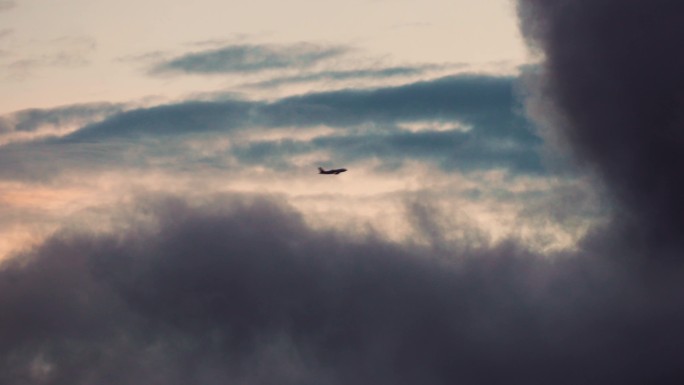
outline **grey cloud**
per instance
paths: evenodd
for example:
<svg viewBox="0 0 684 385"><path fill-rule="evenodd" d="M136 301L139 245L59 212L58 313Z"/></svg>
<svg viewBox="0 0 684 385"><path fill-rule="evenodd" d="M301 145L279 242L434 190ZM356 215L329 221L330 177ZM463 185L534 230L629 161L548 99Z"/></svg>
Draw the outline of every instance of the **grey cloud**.
<svg viewBox="0 0 684 385"><path fill-rule="evenodd" d="M49 180L67 170L80 170L87 159L94 160L91 165L117 161L113 154L125 154L117 144L80 146L67 144L56 146L48 139L62 136L85 124L104 119L126 109L125 105L105 103L89 103L91 104L72 105L48 109L31 109L18 111L0 117L0 158L3 162L0 166L0 175L4 178L18 180Z"/></svg>
<svg viewBox="0 0 684 385"><path fill-rule="evenodd" d="M11 0L0 0L0 12L11 10L17 6L16 2Z"/></svg>
<svg viewBox="0 0 684 385"><path fill-rule="evenodd" d="M429 119L436 120L457 120L464 123L478 125L482 135L497 133L504 136L529 139L534 136L524 117L516 112L520 107L516 98L515 79L464 75L398 86L368 90L346 90L309 94L281 99L271 103L242 101L192 101L132 111L116 116L104 122L87 126L72 135L68 140L117 138L133 135L142 136L152 136L164 134L190 134L194 132L227 130L248 125L260 127L305 127L324 125L340 128L370 123L391 125L395 123Z"/></svg>
<svg viewBox="0 0 684 385"><path fill-rule="evenodd" d="M492 168L501 166L518 171L539 172L543 170L536 151L541 143L525 118L517 113L517 100L514 80L509 78L459 76L374 90L350 90L321 93L289 98L264 106L260 115L267 126L311 125L322 124L334 127L350 127L366 124L374 124L374 132L357 135L346 133L336 137L316 139L310 143L277 142L257 144L247 150L257 156L261 154L271 157L280 149L292 151L297 149L329 148L343 159L353 160L366 157L379 156L383 159L410 157L437 160L444 169ZM410 133L396 131L396 123L432 120L472 125L472 130L465 133L459 131Z"/></svg>
<svg viewBox="0 0 684 385"><path fill-rule="evenodd" d="M42 109L27 109L0 116L0 133L7 132L32 132L37 130L46 126L59 127L77 124L81 126L85 125L123 111L125 106L121 104L103 103L89 103Z"/></svg>
<svg viewBox="0 0 684 385"><path fill-rule="evenodd" d="M516 107L514 80L510 78L461 75L405 85L368 90L346 90L321 93L315 93L287 98L268 105L264 109L264 119L268 119L266 123L273 126L312 124L325 124L331 126L340 126L360 124L364 122L387 123L425 119L458 119L464 122L483 123L483 128L495 130L502 128L490 124L494 122L504 123L505 127L502 131L508 131L511 135L520 134L520 117L516 119L513 112ZM512 122L507 122L507 118L514 118Z"/></svg>
<svg viewBox="0 0 684 385"><path fill-rule="evenodd" d="M138 138L142 137L185 136L206 132L221 132L244 126L251 121L252 110L261 103L235 101L219 102L189 101L177 104L138 109L115 115L102 122L86 126L80 130L60 140L64 142L93 141Z"/></svg>
<svg viewBox="0 0 684 385"><path fill-rule="evenodd" d="M96 49L96 42L90 37L66 36L46 42L32 43L30 49L16 49L8 50L5 59L0 65L0 69L4 69L9 77L17 79L22 79L28 76L38 69L49 67L74 68L85 66L90 63L90 56Z"/></svg>
<svg viewBox="0 0 684 385"><path fill-rule="evenodd" d="M287 46L267 45L234 45L216 49L186 54L158 64L151 69L151 73L155 74L170 73L212 74L256 72L266 70L307 67L326 59L332 58L347 52L348 48L333 46L323 46L302 43Z"/></svg>
<svg viewBox="0 0 684 385"><path fill-rule="evenodd" d="M548 116L556 114L555 123L563 128L561 134L571 146L577 158L601 177L622 214L620 220L633 227L627 238L641 240L641 258L681 260L684 236L684 182L684 101L684 52L679 47L684 31L684 3L665 0L646 2L635 0L568 1L552 2L537 0L520 0L521 25L530 43L544 53L543 73L540 78L542 97L553 102L555 109L542 111Z"/></svg>
<svg viewBox="0 0 684 385"><path fill-rule="evenodd" d="M154 156L140 154L145 151L144 146L118 143L90 143L86 145L79 143L64 143L56 146L49 139L28 143L13 143L0 147L0 178L7 180L42 182L49 182L65 174L72 175L87 171L103 172L117 170L125 170L134 167L141 168L148 167Z"/></svg>
<svg viewBox="0 0 684 385"><path fill-rule="evenodd" d="M404 247L372 237L360 239L308 228L297 213L273 200L245 196L219 199L198 207L175 198L147 197L132 209L155 219L152 229L130 220L126 230L104 235L63 232L29 254L5 263L0 271L0 378L2 383L53 384L201 383L210 385L230 382L304 384L445 384L652 383L676 378L684 345L680 330L684 315L679 305L682 286L680 276L646 285L608 260L568 256L552 259L530 254L512 241L493 248L463 247L464 255L445 247ZM410 211L422 219L414 222L437 243L441 227L432 210L416 207Z"/></svg>
<svg viewBox="0 0 684 385"><path fill-rule="evenodd" d="M448 68L446 65L419 65L415 66L399 66L371 69L336 70L332 70L289 76L284 76L248 84L245 86L261 88L267 88L276 87L284 85L320 81L335 81L359 79L381 79L412 76L424 74L433 71Z"/></svg>
<svg viewBox="0 0 684 385"><path fill-rule="evenodd" d="M273 141L265 141L234 146L233 153L246 163L255 163L279 169L287 169L290 165L287 159L292 155L306 153L324 149L334 154L334 158L341 162L348 163L371 158L381 160L385 166L401 166L406 160L417 160L433 162L444 170L449 171L457 170L468 171L494 169L503 169L516 173L535 174L544 173L545 169L537 152L538 143L534 140L526 141L509 141L499 144L500 139L495 136L481 137L476 133L455 131L439 132L435 131L419 132L388 132L328 136L306 141L281 140Z"/></svg>
<svg viewBox="0 0 684 385"><path fill-rule="evenodd" d="M44 172L16 172L17 155L33 153L31 149L40 147L39 155L31 162L21 161L29 168L59 170L60 158L76 155L67 148L77 148L82 157L92 153L93 159L79 159L83 167L125 167L129 164L143 165L158 157L189 156L173 144L187 139L211 136L229 138L237 130L249 130L253 128L311 127L325 125L336 129L335 135L302 141L276 140L232 144L230 154L218 153L214 159L205 157L196 161L221 164L221 156L234 155L243 163L257 163L271 167L288 167L290 156L320 150L332 151L340 159L351 162L377 157L388 164L400 164L402 160L415 159L434 162L446 170L466 170L494 168L504 168L513 172L538 173L543 171L537 152L541 143L522 114L518 114L514 79L461 76L374 90L350 90L311 94L283 99L270 103L254 101L197 101L140 109L114 114L101 122L88 125L70 135L37 143L6 148L0 156L4 166L0 170L5 177L32 176L46 176ZM424 132L405 132L398 125L424 120L473 126L470 131ZM119 150L122 146L136 148L134 162ZM45 151L53 154L48 165L41 166L40 159L47 161ZM68 164L75 159L63 159Z"/></svg>

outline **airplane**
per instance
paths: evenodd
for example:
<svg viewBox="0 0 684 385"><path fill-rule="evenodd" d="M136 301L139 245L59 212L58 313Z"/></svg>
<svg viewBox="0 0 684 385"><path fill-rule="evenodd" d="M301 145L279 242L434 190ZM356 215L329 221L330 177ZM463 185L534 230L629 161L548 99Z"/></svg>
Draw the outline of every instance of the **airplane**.
<svg viewBox="0 0 684 385"><path fill-rule="evenodd" d="M320 174L332 174L337 175L343 172L345 172L348 170L344 168L328 170L327 171L320 167L318 167L319 173Z"/></svg>

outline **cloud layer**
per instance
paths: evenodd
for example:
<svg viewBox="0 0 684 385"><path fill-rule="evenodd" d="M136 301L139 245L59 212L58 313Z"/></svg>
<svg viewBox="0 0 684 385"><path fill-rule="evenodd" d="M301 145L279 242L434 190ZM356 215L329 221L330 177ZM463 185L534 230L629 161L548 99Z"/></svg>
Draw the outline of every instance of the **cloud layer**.
<svg viewBox="0 0 684 385"><path fill-rule="evenodd" d="M7 145L1 157L6 165L0 172L7 177L44 178L50 175L59 176L62 163L69 170L76 161L86 167L126 167L131 164L140 165L140 156L148 163L162 156L173 164L180 158L188 160L199 156L182 143L200 138L232 141L230 150L216 153L210 158L204 150L198 161L223 165L227 156L234 157L242 165L259 165L278 170L292 168L291 158L326 151L339 162L352 163L375 159L382 160L383 166L395 167L412 160L430 162L445 170L473 170L506 169L514 173L544 173L538 152L541 141L523 115L517 98L515 80L511 78L461 75L391 87L362 90L344 90L289 97L270 102L233 100L227 101L189 101L110 114L118 106L71 106L49 111L25 111L4 118L5 131L30 131L48 122L69 121L83 114L100 113L107 117L103 121L92 123L56 138ZM269 138L267 133L288 130L306 133L318 127L329 128L327 134L302 138ZM240 141L240 136L261 131L263 139L254 133L254 139ZM135 149L137 156L132 158L122 148ZM25 160L28 154L36 154L29 164L17 160ZM309 168L319 166L314 159Z"/></svg>
<svg viewBox="0 0 684 385"><path fill-rule="evenodd" d="M684 342L678 334L684 314L672 301L675 295L645 290L606 261L575 258L551 260L532 255L510 242L493 249L464 248L466 255L433 247L401 247L374 237L357 239L307 228L297 213L277 202L259 197L224 197L198 206L173 198L147 197L125 212L137 213L125 221L128 229L104 235L63 233L25 257L6 263L0 275L0 303L3 346L0 355L2 382L51 384L202 383L373 383L378 384L449 383L643 383L663 378L677 369ZM428 215L422 226L435 226Z"/></svg>

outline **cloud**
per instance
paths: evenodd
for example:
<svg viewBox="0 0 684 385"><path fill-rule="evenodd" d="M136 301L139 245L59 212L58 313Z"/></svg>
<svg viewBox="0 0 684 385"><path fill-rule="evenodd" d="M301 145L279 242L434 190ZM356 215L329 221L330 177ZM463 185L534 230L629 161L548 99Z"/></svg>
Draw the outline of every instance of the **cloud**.
<svg viewBox="0 0 684 385"><path fill-rule="evenodd" d="M89 125L65 137L63 141L73 141L119 139L176 135L190 135L210 131L227 131L231 129L244 126L249 120L251 111L255 104L251 102L235 101L231 100L226 102L189 101L175 104L138 109L115 115L105 121Z"/></svg>
<svg viewBox="0 0 684 385"><path fill-rule="evenodd" d="M216 49L186 54L158 64L151 69L151 74L176 73L201 74L249 73L277 69L298 68L309 67L321 61L335 57L347 52L348 48L333 46L321 46L313 44L302 43L291 45L232 45Z"/></svg>
<svg viewBox="0 0 684 385"><path fill-rule="evenodd" d="M367 68L344 70L330 70L318 72L287 76L278 77L270 79L247 84L248 87L266 88L277 87L284 85L313 82L328 81L336 81L366 79L381 79L412 76L420 75L437 70L443 70L449 66L444 65L418 65L414 66L392 66L381 68Z"/></svg>
<svg viewBox="0 0 684 385"><path fill-rule="evenodd" d="M496 132L508 137L530 137L529 127L525 126L524 116L516 114L517 103L515 86L513 78L462 75L398 86L365 90L346 90L307 94L280 99L273 102L225 101L191 101L131 111L104 122L87 126L70 136L68 140L95 139L131 135L149 136L188 133L217 130L227 130L247 125L266 127L304 127L322 125L340 128L368 123L385 124L430 119L457 120L482 126L482 135Z"/></svg>
<svg viewBox="0 0 684 385"><path fill-rule="evenodd" d="M234 146L234 153L246 163L256 163L282 169L290 167L287 156L324 149L334 153L338 162L349 163L371 158L381 159L383 164L398 166L407 161L417 160L434 162L444 170L459 170L466 171L501 168L517 173L544 173L545 169L536 151L537 145L534 140L527 142L499 140L495 137L480 138L476 133L451 130L446 132L431 131L414 133L406 132L366 133L346 135L329 135L307 141L297 140L265 140Z"/></svg>
<svg viewBox="0 0 684 385"><path fill-rule="evenodd" d="M554 383L640 384L678 381L684 351L681 265L671 263L659 270L662 257L681 256L681 149L679 116L681 52L664 45L680 28L678 6L671 2L565 1L560 3L520 0L526 35L545 52L540 89L554 108L537 110L549 114L583 161L605 179L614 220L593 229L574 251L539 254L517 239L488 243L473 224L453 220L428 191L409 203L401 223L411 228L413 236L396 243L371 230L358 235L314 227L301 213L277 198L251 195L213 196L210 177L192 186L198 193L184 197L143 195L127 203L125 198L99 211L101 220L64 227L39 246L0 265L0 383L51 384L203 383L372 384L545 384ZM352 158L367 153L387 160L392 154L443 159L433 153L446 153L515 165L512 149L529 149L541 143L517 110L515 79L460 76L379 89L324 92L267 101L185 102L118 113L60 138L7 144L0 152L3 175L40 175L41 184L62 170L128 164L137 170L150 166L157 171L164 160L188 166L178 149L199 139L230 142L222 156L255 147L241 158L262 161L259 154L287 157L309 148L341 149ZM569 190L554 200L534 190L524 202L534 201L519 216L547 222L542 212L549 211L562 223L586 207L584 194ZM298 140L258 137L259 131L314 129L325 125L326 133ZM507 187L485 193L514 194L518 187L502 176L497 182ZM348 211L350 200L328 200ZM489 183L469 187L475 195ZM464 234L454 241L448 232ZM626 56L627 46L638 48ZM6 122L4 130L17 130Z"/></svg>
<svg viewBox="0 0 684 385"><path fill-rule="evenodd" d="M340 161L353 162L379 158L385 165L399 166L404 162L414 160L432 162L447 170L475 170L502 168L518 173L544 173L537 151L542 143L522 114L518 113L514 78L457 76L399 86L367 90L346 90L289 97L271 102L231 100L227 101L190 101L117 113L56 138L5 147L0 157L5 165L0 171L6 177L45 177L47 168L59 174L60 164L81 163L84 168L142 166L153 163L160 167L159 158L168 167L175 167L181 158L186 166L193 162L212 163L224 167L227 155L233 157L242 165L259 165L279 170L292 168L291 157L323 151L331 153ZM41 119L70 119L84 112L81 105L52 111L22 112L22 121L15 126L26 130ZM201 149L198 155L182 143L189 140L230 140L230 149L209 155ZM296 137L269 137L268 132L308 132L322 126L330 128L330 132L322 136ZM121 152L121 148L137 149L134 157ZM14 172L20 163L26 166L19 172ZM251 132L252 139L244 139Z"/></svg>
<svg viewBox="0 0 684 385"><path fill-rule="evenodd" d="M121 104L99 103L88 103L58 107L49 109L29 109L18 111L0 116L0 148L12 143L37 141L42 139L58 137L66 135L77 130L85 125L104 120L107 117L125 110L126 106Z"/></svg>
<svg viewBox="0 0 684 385"><path fill-rule="evenodd" d="M545 54L539 79L541 97L554 107L541 109L540 113L551 118L554 125L563 129L558 132L572 148L577 159L596 172L604 182L618 209L620 220L632 227L626 239L640 239L642 258L658 260L680 260L684 244L684 177L681 170L684 165L684 81L684 52L676 48L684 30L684 4L670 1L641 2L636 0L620 1L607 0L595 2L577 1L549 2L533 0L520 0L521 26L531 44Z"/></svg>
<svg viewBox="0 0 684 385"><path fill-rule="evenodd" d="M489 119L495 120L503 115L510 116L515 102L513 79L505 77L493 77L461 75L391 87L367 90L344 90L290 97L264 107L273 125L291 125L308 120L334 126L352 125L365 121L385 123L431 118L459 118L467 122L478 119L482 121Z"/></svg>
<svg viewBox="0 0 684 385"><path fill-rule="evenodd" d="M141 63L148 68L148 73L152 75L179 75L183 74L204 75L240 75L235 80L238 87L248 90L277 88L305 83L340 87L369 87L386 86L389 80L394 80L394 84L415 81L420 78L426 79L428 74L433 78L452 73L454 69L464 70L468 65L460 63L397 65L385 63L387 58L371 58L360 55L349 55L359 51L351 47L340 45L325 45L312 43L286 44L266 44L228 43L217 41L194 43L200 46L205 45L202 50L173 57L169 54L159 51L125 57L119 60ZM355 81L364 83L354 85Z"/></svg>
<svg viewBox="0 0 684 385"><path fill-rule="evenodd" d="M17 6L16 2L11 0L0 0L0 12L11 10Z"/></svg>
<svg viewBox="0 0 684 385"><path fill-rule="evenodd" d="M28 109L14 112L0 117L1 127L0 132L34 132L46 126L52 126L57 128L69 125L78 125L79 128L85 125L122 111L125 107L121 104L101 103L89 103L85 104L78 104L46 109Z"/></svg>
<svg viewBox="0 0 684 385"><path fill-rule="evenodd" d="M0 378L7 383L48 384L123 383L319 383L332 384L357 383L391 384L428 383L648 383L677 372L684 343L678 331L684 318L677 295L644 288L608 260L580 258L543 259L510 242L494 248L401 246L373 236L357 238L307 227L297 212L277 201L259 196L230 196L211 199L200 205L175 198L148 196L116 211L126 218L124 227L104 234L63 231L26 256L5 262L0 273L0 337ZM422 220L412 222L438 243L441 223L433 210L418 207ZM667 282L681 289L681 279Z"/></svg>
<svg viewBox="0 0 684 385"><path fill-rule="evenodd" d="M43 42L33 42L29 44L16 45L8 50L0 62L0 70L4 70L8 78L22 80L36 71L36 70L55 67L60 68L76 68L85 66L90 63L90 57L97 47L96 41L90 37L66 36Z"/></svg>

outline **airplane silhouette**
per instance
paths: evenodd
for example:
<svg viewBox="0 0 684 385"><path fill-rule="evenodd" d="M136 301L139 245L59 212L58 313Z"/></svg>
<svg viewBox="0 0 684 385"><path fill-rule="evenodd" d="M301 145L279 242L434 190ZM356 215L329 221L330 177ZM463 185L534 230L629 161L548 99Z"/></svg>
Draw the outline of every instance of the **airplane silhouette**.
<svg viewBox="0 0 684 385"><path fill-rule="evenodd" d="M337 175L343 172L345 172L348 170L344 168L328 170L327 171L320 167L318 167L319 173L320 174L332 174Z"/></svg>

